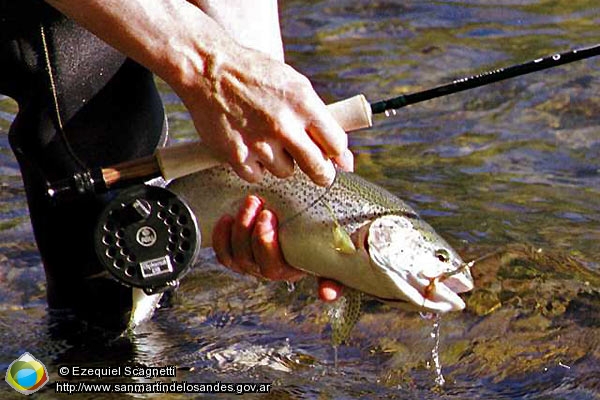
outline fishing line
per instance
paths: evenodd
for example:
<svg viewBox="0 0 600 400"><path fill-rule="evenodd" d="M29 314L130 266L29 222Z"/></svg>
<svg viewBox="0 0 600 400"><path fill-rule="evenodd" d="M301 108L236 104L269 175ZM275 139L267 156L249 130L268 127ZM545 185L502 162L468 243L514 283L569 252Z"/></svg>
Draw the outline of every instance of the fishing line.
<svg viewBox="0 0 600 400"><path fill-rule="evenodd" d="M326 195L328 195L332 187L336 184L339 174L338 168L335 168L335 174L333 182L329 186L325 187L325 190L313 201L304 208L300 210L295 214L280 222L279 224L279 228L291 222L309 210L323 200Z"/></svg>
<svg viewBox="0 0 600 400"><path fill-rule="evenodd" d="M454 270L444 273L438 277L434 278L434 280L438 280L438 279L442 281L452 276L460 273L466 269L469 268L469 269L473 267L475 263L477 263L489 258L500 253L507 248L503 246L495 250L468 262L463 264Z"/></svg>
<svg viewBox="0 0 600 400"><path fill-rule="evenodd" d="M40 23L40 32L46 68L48 75L53 102L55 115L59 133L68 152L73 159L84 171L87 167L83 161L78 157L72 147L71 147L65 132L58 99L57 87L54 79L54 75L52 65L50 58L50 54L45 31L43 23Z"/></svg>

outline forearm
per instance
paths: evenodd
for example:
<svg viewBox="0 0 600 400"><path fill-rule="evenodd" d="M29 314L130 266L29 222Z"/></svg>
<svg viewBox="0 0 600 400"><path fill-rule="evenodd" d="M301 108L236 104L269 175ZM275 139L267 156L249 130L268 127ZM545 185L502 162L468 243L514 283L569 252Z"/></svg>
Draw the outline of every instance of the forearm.
<svg viewBox="0 0 600 400"><path fill-rule="evenodd" d="M223 27L237 42L246 47L262 51L279 60L283 60L283 48L280 30L277 0L190 0Z"/></svg>
<svg viewBox="0 0 600 400"><path fill-rule="evenodd" d="M207 68L223 50L237 45L216 22L194 5L184 0L47 0L48 3L76 21L109 44L154 72L177 90L186 85L191 85L190 79L197 85L197 78L204 76Z"/></svg>

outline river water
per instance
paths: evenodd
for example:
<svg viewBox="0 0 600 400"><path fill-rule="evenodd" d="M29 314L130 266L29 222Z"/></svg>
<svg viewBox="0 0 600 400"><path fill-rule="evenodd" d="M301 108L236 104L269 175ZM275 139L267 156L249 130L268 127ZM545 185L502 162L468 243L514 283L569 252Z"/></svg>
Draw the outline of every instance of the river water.
<svg viewBox="0 0 600 400"><path fill-rule="evenodd" d="M401 109L396 116L375 118L374 128L351 134L350 143L355 153L357 173L381 185L412 204L467 260L497 252L474 267L477 289L466 297L467 311L442 318L439 356L446 384L438 387L431 352L434 345L432 320L369 302L347 345L339 347L339 365L334 366L325 306L315 300L315 283L307 279L291 291L283 284L261 282L224 271L208 253L185 281L171 307L162 310L134 336L120 337L76 325L69 332L56 332L46 310L43 272L32 236L18 166L8 146L6 132L17 110L12 100L0 97L0 367L1 371L26 350L46 364L52 380L57 380L58 365L177 365L179 381L215 383L266 382L273 384L269 398L363 398L600 399L600 98L600 59L591 59ZM328 103L363 92L372 101L424 89L469 75L596 43L600 38L600 6L593 0L519 0L421 1L326 0L281 2L281 14L287 61L311 78L316 89ZM193 138L193 127L183 107L167 87L161 85L174 139ZM38 398L56 398L53 385L43 389ZM19 395L0 384L2 398ZM121 398L116 394L95 394L89 398ZM160 397L176 399L195 395L171 394ZM105 378L95 382L124 381Z"/></svg>

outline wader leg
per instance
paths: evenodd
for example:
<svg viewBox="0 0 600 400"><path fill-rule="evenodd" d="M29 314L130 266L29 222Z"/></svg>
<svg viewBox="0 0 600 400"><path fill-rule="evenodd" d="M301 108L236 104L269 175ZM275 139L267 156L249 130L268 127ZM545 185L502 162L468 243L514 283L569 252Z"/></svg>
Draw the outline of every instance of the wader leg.
<svg viewBox="0 0 600 400"><path fill-rule="evenodd" d="M68 19L42 3L34 2L37 6L21 19L14 17L15 21L27 21L25 31L22 23L7 26L0 37L0 59L7 61L0 69L0 91L14 97L19 105L19 112L10 129L9 138L22 172L34 234L44 265L47 281L48 304L52 308L71 309L81 318L104 324L123 324L131 307L131 290L104 275L94 253L93 230L105 199L101 196L89 196L67 204L51 204L46 196L46 181L65 178L84 168L103 166L152 154L163 134L164 116L162 104L151 73L123 56ZM7 77L5 71L14 71Z"/></svg>

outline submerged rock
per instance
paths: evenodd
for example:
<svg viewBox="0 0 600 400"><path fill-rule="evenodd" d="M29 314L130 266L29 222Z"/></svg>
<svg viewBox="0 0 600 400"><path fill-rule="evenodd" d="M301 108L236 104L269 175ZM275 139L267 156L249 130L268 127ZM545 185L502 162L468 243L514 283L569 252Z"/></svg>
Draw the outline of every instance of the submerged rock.
<svg viewBox="0 0 600 400"><path fill-rule="evenodd" d="M469 325L464 335L471 341L464 347L455 368L454 373L464 373L490 377L497 382L529 374L543 374L554 368L560 368L567 372L574 373L574 365L586 370L600 359L600 276L598 272L588 269L574 258L559 253L522 245L513 245L476 265L473 270L476 289L466 297L467 306L465 320ZM597 360L589 365L591 359Z"/></svg>

